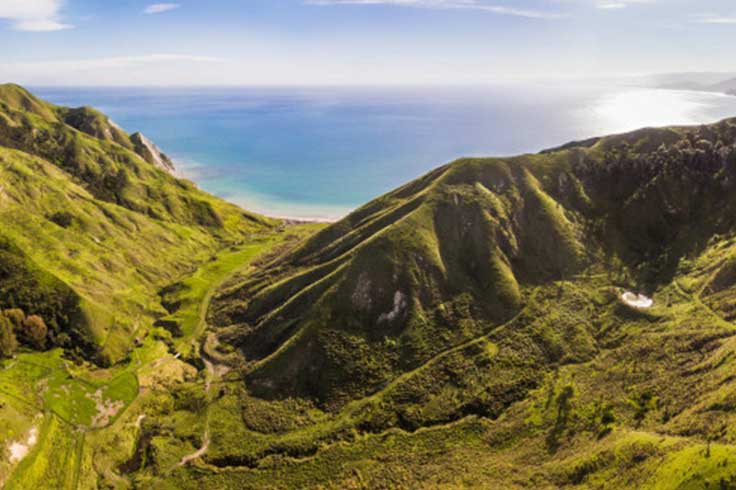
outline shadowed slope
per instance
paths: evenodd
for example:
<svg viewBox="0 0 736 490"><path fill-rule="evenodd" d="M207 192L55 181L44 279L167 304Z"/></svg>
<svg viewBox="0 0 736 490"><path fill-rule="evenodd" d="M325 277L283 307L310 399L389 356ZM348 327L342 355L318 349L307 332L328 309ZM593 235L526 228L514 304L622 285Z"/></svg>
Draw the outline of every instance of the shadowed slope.
<svg viewBox="0 0 736 490"><path fill-rule="evenodd" d="M266 397L304 396L336 407L355 397L366 395L405 371L417 367L438 352L472 338L512 317L523 305L523 288L568 278L590 266L619 270L646 290L670 281L681 256L702 250L712 235L733 231L736 221L735 179L736 127L731 120L710 127L696 128L649 129L565 146L561 150L505 159L464 159L439 169L371 203L319 233L292 254L222 292L211 315L214 322L224 327L222 338L242 350L251 391Z"/></svg>

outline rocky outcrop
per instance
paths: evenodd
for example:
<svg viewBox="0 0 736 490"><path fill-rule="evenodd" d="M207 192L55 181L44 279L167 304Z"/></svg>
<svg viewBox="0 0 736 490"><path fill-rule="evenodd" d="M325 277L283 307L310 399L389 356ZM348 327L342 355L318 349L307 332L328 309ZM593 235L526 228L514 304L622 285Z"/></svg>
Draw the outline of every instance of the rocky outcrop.
<svg viewBox="0 0 736 490"><path fill-rule="evenodd" d="M132 149L133 146L127 133L104 114L91 107L80 107L78 108L59 108L58 111L64 123L82 132L99 139L116 143L128 149Z"/></svg>
<svg viewBox="0 0 736 490"><path fill-rule="evenodd" d="M176 173L173 161L156 145L153 142L140 132L136 132L135 134L131 135L130 140L133 144L136 153L150 163L172 174Z"/></svg>

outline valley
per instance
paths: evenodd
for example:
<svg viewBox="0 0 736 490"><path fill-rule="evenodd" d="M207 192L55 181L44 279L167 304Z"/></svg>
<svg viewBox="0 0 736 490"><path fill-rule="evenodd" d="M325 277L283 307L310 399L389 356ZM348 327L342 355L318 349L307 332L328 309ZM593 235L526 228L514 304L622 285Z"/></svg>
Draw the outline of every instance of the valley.
<svg viewBox="0 0 736 490"><path fill-rule="evenodd" d="M312 232L318 225L304 224L284 228L255 237L243 244L222 251L197 270L175 284L185 286L186 293L179 298L184 305L176 312L183 332L174 342L170 333L159 327L131 352L128 360L108 369L101 369L88 363L76 364L63 359L61 350L57 349L44 353L26 353L5 362L0 373L0 409L3 419L12 424L12 435L7 440L24 437L27 427L36 434L37 444L30 444L21 451L22 456L5 465L6 479L5 488L26 488L39 485L57 488L80 488L80 477L93 478L97 469L114 476L118 470L114 467L90 467L100 445L117 441L106 450L121 450L108 457L124 458L130 448L117 446L122 433L134 438L148 416L142 408L161 388L169 383L187 379L194 382L205 398L214 370L202 370L199 374L195 368L181 360L182 352L191 359L196 357L206 326L204 316L215 288L233 274L242 273L252 261L273 250ZM116 460L112 459L101 463L111 464Z"/></svg>
<svg viewBox="0 0 736 490"><path fill-rule="evenodd" d="M736 354L736 120L704 126L653 128L566 144L540 153L500 158L462 158L371 201L335 224L289 222L246 212L173 176L153 143L142 146L94 109L65 109L43 102L16 85L0 87L0 409L0 479L6 489L386 489L443 488L683 490L736 488Z"/></svg>

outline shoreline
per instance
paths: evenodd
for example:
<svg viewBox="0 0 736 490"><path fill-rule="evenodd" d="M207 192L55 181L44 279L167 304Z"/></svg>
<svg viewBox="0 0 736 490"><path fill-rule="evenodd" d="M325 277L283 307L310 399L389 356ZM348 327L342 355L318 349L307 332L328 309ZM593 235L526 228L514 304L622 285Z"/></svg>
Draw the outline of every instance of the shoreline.
<svg viewBox="0 0 736 490"><path fill-rule="evenodd" d="M185 180L191 183L198 189L218 197L223 200L238 207L244 211L257 214L267 218L285 221L289 224L321 223L326 224L336 223L354 211L354 209L350 210L343 215L338 217L328 217L324 216L314 217L301 216L288 214L271 213L260 209L256 206L252 207L240 202L235 199L231 200L226 197L220 196L216 193L203 189L201 185L196 179L196 175L188 172L185 165L180 164L181 160L175 156L172 160L174 163L174 168L171 175L178 179Z"/></svg>
<svg viewBox="0 0 736 490"><path fill-rule="evenodd" d="M268 218L284 221L283 222L288 225L307 224L333 224L344 218L313 218L283 215L279 216L262 213L244 208L246 211L258 213Z"/></svg>

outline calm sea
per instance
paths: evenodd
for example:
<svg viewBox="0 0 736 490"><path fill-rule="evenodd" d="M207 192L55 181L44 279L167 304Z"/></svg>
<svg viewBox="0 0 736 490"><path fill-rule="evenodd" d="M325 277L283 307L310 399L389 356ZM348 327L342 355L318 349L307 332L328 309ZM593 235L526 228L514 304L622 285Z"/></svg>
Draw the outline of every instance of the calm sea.
<svg viewBox="0 0 736 490"><path fill-rule="evenodd" d="M534 152L572 140L655 125L704 123L736 115L736 97L690 92L599 85L537 84L533 85L462 88L294 88L34 88L36 94L59 105L92 105L111 116L113 120L130 132L142 131L174 158L180 171L202 188L255 211L275 216L335 219L363 203L410 180L439 165L462 156L510 155L525 152Z"/></svg>

